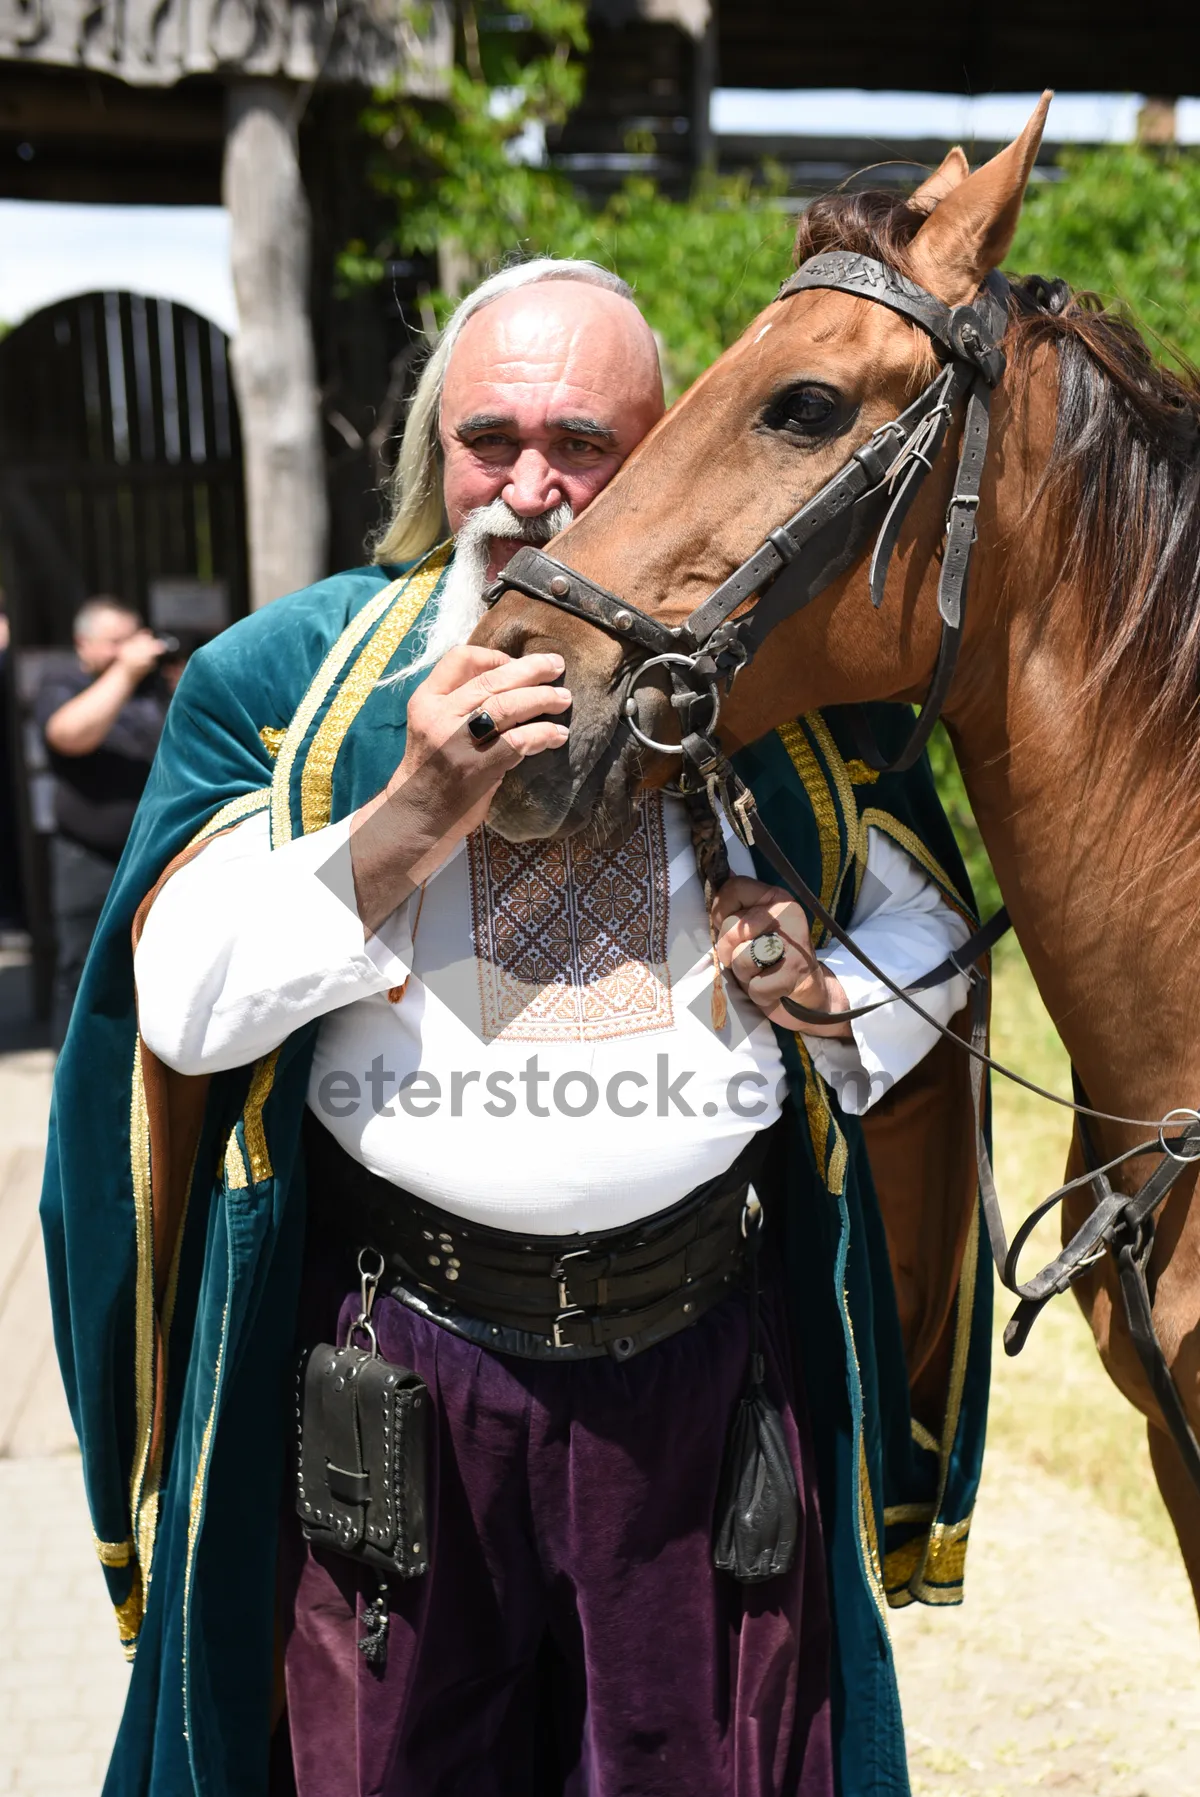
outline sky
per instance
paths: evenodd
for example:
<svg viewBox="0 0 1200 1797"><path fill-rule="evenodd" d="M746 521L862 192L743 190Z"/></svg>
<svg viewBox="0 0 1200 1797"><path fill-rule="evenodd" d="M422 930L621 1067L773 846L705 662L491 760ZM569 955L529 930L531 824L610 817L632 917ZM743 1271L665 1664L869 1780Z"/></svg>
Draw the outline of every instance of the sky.
<svg viewBox="0 0 1200 1797"><path fill-rule="evenodd" d="M73 293L118 288L182 301L232 333L236 327L236 309L229 263L229 218L220 207L118 207L0 200L0 322L12 325L48 303ZM995 95L974 99L952 95L866 92L861 90L762 91L718 89L712 99L712 123L718 134L743 136L795 134L897 139L924 137L967 143L1015 137L1032 111L1036 95ZM1138 96L1064 94L1054 100L1048 134L1054 142L1121 142L1134 136ZM1176 121L1180 142L1200 143L1200 98L1180 101Z"/></svg>

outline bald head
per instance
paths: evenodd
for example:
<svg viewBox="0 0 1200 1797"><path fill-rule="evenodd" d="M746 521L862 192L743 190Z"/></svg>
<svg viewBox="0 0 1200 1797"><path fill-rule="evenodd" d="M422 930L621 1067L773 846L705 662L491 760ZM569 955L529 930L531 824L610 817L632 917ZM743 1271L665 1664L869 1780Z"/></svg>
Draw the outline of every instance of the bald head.
<svg viewBox="0 0 1200 1797"><path fill-rule="evenodd" d="M500 499L521 519L536 519L567 504L577 514L607 483L665 409L654 337L634 304L619 294L576 280L554 280L518 288L495 300L466 321L449 357L441 406L440 432L444 461L444 498L450 526L457 533L467 515ZM510 538L492 542L488 573L494 575L518 545Z"/></svg>

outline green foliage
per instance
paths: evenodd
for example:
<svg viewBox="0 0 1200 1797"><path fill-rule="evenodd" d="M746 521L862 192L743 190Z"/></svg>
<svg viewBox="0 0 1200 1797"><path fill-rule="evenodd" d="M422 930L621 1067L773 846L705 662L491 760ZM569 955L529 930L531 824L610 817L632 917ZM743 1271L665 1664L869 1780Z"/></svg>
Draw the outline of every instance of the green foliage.
<svg viewBox="0 0 1200 1797"><path fill-rule="evenodd" d="M366 127L381 145L375 179L395 203L397 224L391 243L371 249L352 243L341 259L341 275L348 280L378 280L386 252L433 254L451 238L466 250L480 276L512 259L542 254L587 257L612 268L634 287L643 311L663 343L672 398L690 384L771 298L787 268L793 223L781 203L784 184L780 171L766 170L762 178L705 176L685 203L666 197L650 179L632 178L600 208L588 203L558 171L519 159L527 132L561 123L582 93L583 64L571 56L586 49L585 6L578 0L503 0L503 8L529 25L529 31L478 34L468 8L460 63L453 69L446 99L434 103L381 93L365 116ZM436 291L429 298L439 323L454 304L454 295Z"/></svg>
<svg viewBox="0 0 1200 1797"><path fill-rule="evenodd" d="M1018 233L1008 263L1012 268L1065 279L1074 287L1098 291L1104 298L1124 301L1150 335L1195 363L1200 362L1200 157L1186 150L1163 152L1135 146L1112 146L1090 151L1068 150L1062 154L1062 180L1034 184L1028 191Z"/></svg>
<svg viewBox="0 0 1200 1797"><path fill-rule="evenodd" d="M788 266L794 221L779 203L784 184L781 172L768 171L766 181L755 185L749 175L732 177L702 176L687 203L670 199L646 178L631 179L560 248L558 253L590 257L614 269L635 289L640 307L663 343L672 398L692 383L773 297Z"/></svg>

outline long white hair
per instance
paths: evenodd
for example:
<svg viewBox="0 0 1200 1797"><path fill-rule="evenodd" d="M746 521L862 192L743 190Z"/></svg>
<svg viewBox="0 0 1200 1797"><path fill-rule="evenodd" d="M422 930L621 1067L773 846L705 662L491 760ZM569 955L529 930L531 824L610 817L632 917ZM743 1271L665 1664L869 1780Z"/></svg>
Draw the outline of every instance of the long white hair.
<svg viewBox="0 0 1200 1797"><path fill-rule="evenodd" d="M408 414L392 485L393 511L389 522L373 546L376 562L406 562L426 553L444 534L440 416L447 366L455 343L466 322L484 307L513 290L547 281L576 281L603 288L633 300L631 288L614 273L589 260L542 257L507 267L493 275L462 300L448 320L421 373Z"/></svg>

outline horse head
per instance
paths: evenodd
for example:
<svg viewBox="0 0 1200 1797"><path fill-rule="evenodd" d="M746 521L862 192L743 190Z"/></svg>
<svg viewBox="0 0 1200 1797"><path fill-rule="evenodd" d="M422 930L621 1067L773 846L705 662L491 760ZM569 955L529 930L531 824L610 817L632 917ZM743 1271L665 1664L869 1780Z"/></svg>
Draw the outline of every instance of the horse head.
<svg viewBox="0 0 1200 1797"><path fill-rule="evenodd" d="M564 654L574 699L570 745L510 771L493 804L488 823L512 840L569 835L586 828L599 840L619 839L629 827L641 789L666 784L678 770L678 756L646 744L679 742L680 706L666 664L630 679L655 645L621 638L632 614L656 627L678 628L775 530L821 491L934 381L940 367L932 337L871 294L821 288L787 293L771 304L654 428L610 484L546 553L626 606L604 630L570 610L510 587L493 606L473 637L515 655L550 646ZM938 655L937 559L955 458L947 454L924 482L903 528L882 606L872 607L867 594L868 542L834 558L814 600L776 624L764 646L737 675L722 708L718 741L729 752L816 705L920 696ZM959 149L903 204L872 196L812 207L799 227L798 259L839 251L879 258L882 235L886 268L952 308L969 305L1011 245L1050 99L1046 94L1020 137L972 176ZM755 602L754 592L730 613L735 624Z"/></svg>

